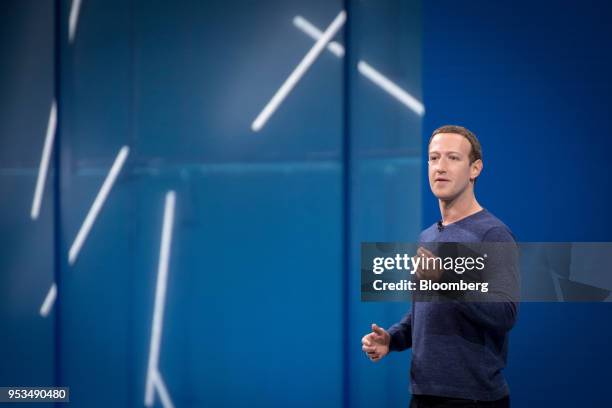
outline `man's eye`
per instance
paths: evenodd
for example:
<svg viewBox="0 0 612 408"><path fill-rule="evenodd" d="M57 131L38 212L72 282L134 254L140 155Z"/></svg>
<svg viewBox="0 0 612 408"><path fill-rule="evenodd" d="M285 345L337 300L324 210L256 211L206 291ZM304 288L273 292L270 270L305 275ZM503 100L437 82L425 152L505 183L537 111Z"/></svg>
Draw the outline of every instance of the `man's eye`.
<svg viewBox="0 0 612 408"><path fill-rule="evenodd" d="M455 161L460 159L456 156L450 156L450 159Z"/></svg>
<svg viewBox="0 0 612 408"><path fill-rule="evenodd" d="M430 161L434 161L437 160L437 157L430 157L429 159Z"/></svg>

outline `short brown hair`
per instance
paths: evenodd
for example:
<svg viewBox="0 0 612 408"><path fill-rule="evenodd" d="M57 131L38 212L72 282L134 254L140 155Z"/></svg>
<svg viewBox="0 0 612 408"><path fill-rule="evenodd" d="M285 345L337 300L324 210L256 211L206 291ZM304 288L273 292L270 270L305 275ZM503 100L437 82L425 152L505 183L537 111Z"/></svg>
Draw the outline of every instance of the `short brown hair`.
<svg viewBox="0 0 612 408"><path fill-rule="evenodd" d="M480 143L475 134L466 128L461 126L453 125L444 125L434 130L429 140L428 148L434 136L440 133L452 133L461 135L465 137L469 142L471 146L471 150L469 156L470 160L470 164L478 160L482 160L482 149Z"/></svg>

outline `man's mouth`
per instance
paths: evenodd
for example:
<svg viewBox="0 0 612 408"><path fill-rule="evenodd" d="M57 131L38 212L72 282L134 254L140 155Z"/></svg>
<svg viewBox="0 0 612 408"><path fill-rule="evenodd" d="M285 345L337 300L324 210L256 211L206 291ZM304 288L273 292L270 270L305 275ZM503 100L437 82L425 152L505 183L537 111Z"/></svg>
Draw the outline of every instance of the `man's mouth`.
<svg viewBox="0 0 612 408"><path fill-rule="evenodd" d="M433 181L438 182L446 182L450 181L449 179L441 178L437 178Z"/></svg>

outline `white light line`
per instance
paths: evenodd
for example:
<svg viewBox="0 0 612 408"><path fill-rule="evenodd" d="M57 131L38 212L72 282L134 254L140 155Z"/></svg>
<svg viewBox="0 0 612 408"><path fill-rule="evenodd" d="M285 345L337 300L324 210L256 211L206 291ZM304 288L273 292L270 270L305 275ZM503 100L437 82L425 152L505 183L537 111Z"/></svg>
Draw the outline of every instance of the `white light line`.
<svg viewBox="0 0 612 408"><path fill-rule="evenodd" d="M90 231L92 226L102 207L126 159L129 153L129 147L123 146L120 150L107 176L86 217L84 222L79 231L69 251L69 264L73 265L76 260L83 245Z"/></svg>
<svg viewBox="0 0 612 408"><path fill-rule="evenodd" d="M424 116L425 110L423 104L407 92L394 83L375 69L365 61L358 62L358 69L360 73L380 87L420 116ZM299 15L293 18L293 24L299 29L312 38L316 40L320 39L322 33L318 28ZM335 42L328 44L328 50L338 57L342 57L345 51L343 46Z"/></svg>
<svg viewBox="0 0 612 408"><path fill-rule="evenodd" d="M156 384L162 403L166 396L168 401L170 401L158 370L159 357L161 341L166 291L167 285L168 266L170 254L176 195L174 191L169 191L166 195L161 240L154 308L150 347L145 392L145 405L149 407L153 405L154 399L154 387Z"/></svg>
<svg viewBox="0 0 612 408"><path fill-rule="evenodd" d="M57 287L56 283L53 283L50 288L40 309L40 315L43 317L47 317L49 314L54 304L57 294Z"/></svg>
<svg viewBox="0 0 612 408"><path fill-rule="evenodd" d="M308 21L301 16L294 16L293 23L295 26L316 41L324 34L322 32ZM343 46L336 41L332 41L327 45L327 49L331 52L336 56L340 58L344 56L345 51Z"/></svg>
<svg viewBox="0 0 612 408"><path fill-rule="evenodd" d="M172 402L164 382L159 372L157 372L155 378L155 384L159 394L163 407L168 408L174 408L174 404Z"/></svg>
<svg viewBox="0 0 612 408"><path fill-rule="evenodd" d="M81 0L72 0L69 18L69 41L71 44L74 40L75 35L79 16L81 4Z"/></svg>
<svg viewBox="0 0 612 408"><path fill-rule="evenodd" d="M341 11L325 31L282 85L254 121L251 126L252 130L256 132L262 128L270 117L297 83L320 54L328 43L343 25L346 19L346 11Z"/></svg>
<svg viewBox="0 0 612 408"><path fill-rule="evenodd" d="M39 216L43 192L47 174L56 131L57 119L57 108L56 101L53 100L51 107L46 135L35 189L35 191L31 211L31 216L32 220L36 220Z"/></svg>
<svg viewBox="0 0 612 408"><path fill-rule="evenodd" d="M380 87L416 113L420 116L423 116L425 111L423 104L380 73L372 67L366 62L362 60L358 64L358 71Z"/></svg>

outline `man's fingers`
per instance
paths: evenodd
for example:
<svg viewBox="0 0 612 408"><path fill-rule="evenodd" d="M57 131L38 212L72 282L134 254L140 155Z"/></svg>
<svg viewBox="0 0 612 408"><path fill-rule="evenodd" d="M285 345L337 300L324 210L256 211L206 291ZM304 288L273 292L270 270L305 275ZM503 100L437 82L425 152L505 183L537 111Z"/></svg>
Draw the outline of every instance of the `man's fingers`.
<svg viewBox="0 0 612 408"><path fill-rule="evenodd" d="M381 336L383 336L385 333L384 329L383 329L374 323L372 325L372 331Z"/></svg>
<svg viewBox="0 0 612 408"><path fill-rule="evenodd" d="M362 341L362 345L367 346L371 346L371 343L370 334L363 336L361 343Z"/></svg>
<svg viewBox="0 0 612 408"><path fill-rule="evenodd" d="M376 348L374 347L364 345L363 347L362 345L362 351L369 353L371 352L375 352Z"/></svg>
<svg viewBox="0 0 612 408"><path fill-rule="evenodd" d="M430 251L423 247L419 247L417 251L417 253L421 255L421 254L425 256L426 257L435 257L435 255Z"/></svg>

